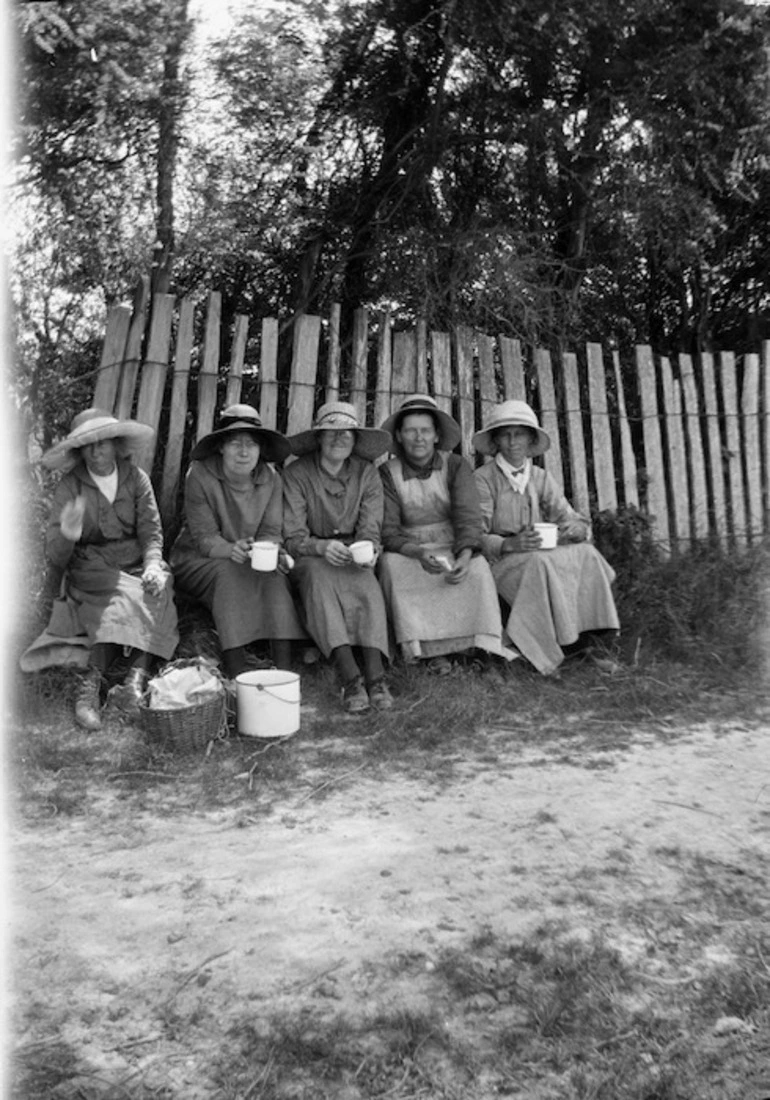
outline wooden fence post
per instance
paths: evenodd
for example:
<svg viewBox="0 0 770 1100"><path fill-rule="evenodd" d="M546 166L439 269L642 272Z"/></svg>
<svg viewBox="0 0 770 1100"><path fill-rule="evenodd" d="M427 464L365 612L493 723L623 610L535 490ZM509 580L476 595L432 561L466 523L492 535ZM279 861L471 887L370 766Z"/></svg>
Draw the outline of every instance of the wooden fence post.
<svg viewBox="0 0 770 1100"><path fill-rule="evenodd" d="M577 354L565 352L562 357L565 397L565 410L572 505L587 518L590 514L590 501L587 474L586 452L581 411L579 381L577 370Z"/></svg>
<svg viewBox="0 0 770 1100"><path fill-rule="evenodd" d="M613 448L609 420L606 381L601 344L589 343L587 347L587 365L594 477L597 491L597 505L600 510L617 510L617 501Z"/></svg>
<svg viewBox="0 0 770 1100"><path fill-rule="evenodd" d="M739 549L744 549L746 545L746 513L741 456L740 428L737 397L736 362L733 352L721 352L720 357L720 369L724 414L728 477L734 541Z"/></svg>
<svg viewBox="0 0 770 1100"><path fill-rule="evenodd" d="M235 316L234 332L227 381L225 403L225 407L240 403L242 390L242 379L245 351L248 333L249 319L246 315L239 314Z"/></svg>
<svg viewBox="0 0 770 1100"><path fill-rule="evenodd" d="M179 486L188 404L188 389L194 325L194 303L186 298L181 301L177 334L168 433L164 458L163 475L159 503L164 526L169 527L174 519L173 512Z"/></svg>
<svg viewBox="0 0 770 1100"><path fill-rule="evenodd" d="M105 335L92 404L96 408L112 413L117 396L125 352L126 342L131 320L131 310L128 306L116 305L109 310L106 324Z"/></svg>
<svg viewBox="0 0 770 1100"><path fill-rule="evenodd" d="M310 428L313 420L321 320L319 316L300 315L295 319L290 383L288 401L287 434L291 435Z"/></svg>
<svg viewBox="0 0 770 1100"><path fill-rule="evenodd" d="M441 332L431 332L434 397L438 407L442 411L452 415L451 347L450 334Z"/></svg>
<svg viewBox="0 0 770 1100"><path fill-rule="evenodd" d="M541 425L551 438L551 446L544 456L545 468L562 486L564 483L563 468L554 385L550 352L543 348L536 348L535 353L535 365L541 404Z"/></svg>
<svg viewBox="0 0 770 1100"><path fill-rule="evenodd" d="M144 276L138 283L134 296L132 318L127 337L115 415L120 419L130 418L132 412L136 386L142 354L142 348L150 298L150 279Z"/></svg>
<svg viewBox="0 0 770 1100"><path fill-rule="evenodd" d="M639 501L637 475L637 466L632 444L630 428L628 420L619 353L613 350L613 365L616 388L621 446L623 484L625 505L629 507L638 507Z"/></svg>
<svg viewBox="0 0 770 1100"><path fill-rule="evenodd" d="M651 349L647 346L636 346L636 358L640 392L645 462L645 472L647 480L647 511L656 529L656 540L665 554L670 551L669 521L657 397L654 363Z"/></svg>
<svg viewBox="0 0 770 1100"><path fill-rule="evenodd" d="M465 326L457 326L455 330L455 347L456 351L459 421L461 432L461 454L467 458L471 451L471 440L474 429L474 391L473 368L473 330Z"/></svg>
<svg viewBox="0 0 770 1100"><path fill-rule="evenodd" d="M661 357L660 364L662 383L663 403L667 429L669 483L671 488L671 512L674 521L675 539L674 548L678 551L680 543L689 543L691 536L689 510L689 494L687 478L687 466L681 415L681 396L678 382L673 378L670 362L667 357Z"/></svg>
<svg viewBox="0 0 770 1100"><path fill-rule="evenodd" d="M374 407L374 426L378 426L390 414L390 406L391 394L393 386L392 377L394 367L391 336L390 309L380 312L378 331L377 356L377 374Z"/></svg>
<svg viewBox="0 0 770 1100"><path fill-rule="evenodd" d="M520 340L500 335L498 339L499 344L503 377L503 392L505 400L527 400Z"/></svg>
<svg viewBox="0 0 770 1100"><path fill-rule="evenodd" d="M208 300L204 341L204 351L198 378L198 403L196 438L198 441L212 431L217 400L217 389L220 347L221 303L221 293L212 291L209 295Z"/></svg>
<svg viewBox="0 0 770 1100"><path fill-rule="evenodd" d="M708 535L708 502L705 473L705 459L698 406L698 398L691 357L682 353L679 357L679 367L690 456L692 529L693 538L701 540Z"/></svg>
<svg viewBox="0 0 770 1100"><path fill-rule="evenodd" d="M165 384L169 360L172 318L175 299L173 295L154 294L152 318L146 356L142 368L136 416L137 420L150 425L157 433L165 390ZM137 460L139 465L149 473L152 469L157 443L157 435L142 451Z"/></svg>

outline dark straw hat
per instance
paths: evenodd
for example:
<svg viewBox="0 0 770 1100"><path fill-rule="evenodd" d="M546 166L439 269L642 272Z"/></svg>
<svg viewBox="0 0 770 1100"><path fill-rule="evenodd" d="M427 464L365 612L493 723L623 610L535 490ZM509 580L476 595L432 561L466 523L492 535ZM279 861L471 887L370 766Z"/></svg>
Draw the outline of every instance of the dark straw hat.
<svg viewBox="0 0 770 1100"><path fill-rule="evenodd" d="M439 409L435 400L428 395L416 394L405 398L395 412L382 423L381 427L392 435L395 441L395 433L399 429L404 418L411 413L426 413L431 415L437 423L439 436L438 449L445 451L452 451L460 443L462 436L459 424L450 416Z"/></svg>
<svg viewBox="0 0 770 1100"><path fill-rule="evenodd" d="M191 453L191 460L200 460L218 452L222 443L232 434L246 432L252 435L259 441L261 449L260 458L268 462L282 462L292 452L287 438L280 433L263 427L260 415L254 407L244 404L235 404L224 409L220 415L217 428L197 442Z"/></svg>
<svg viewBox="0 0 770 1100"><path fill-rule="evenodd" d="M294 455L302 455L316 450L319 444L318 433L328 430L352 430L357 438L352 453L371 461L387 451L391 444L390 434L382 429L365 427L361 424L354 406L344 402L329 402L319 408L311 429L297 434L288 438Z"/></svg>
<svg viewBox="0 0 770 1100"><path fill-rule="evenodd" d="M51 470L68 471L76 465L79 457L76 452L90 444L109 439L122 440L126 451L130 453L138 450L152 439L155 433L151 426L132 420L120 420L103 410L92 407L77 414L72 420L69 434L46 452L41 459L42 464Z"/></svg>

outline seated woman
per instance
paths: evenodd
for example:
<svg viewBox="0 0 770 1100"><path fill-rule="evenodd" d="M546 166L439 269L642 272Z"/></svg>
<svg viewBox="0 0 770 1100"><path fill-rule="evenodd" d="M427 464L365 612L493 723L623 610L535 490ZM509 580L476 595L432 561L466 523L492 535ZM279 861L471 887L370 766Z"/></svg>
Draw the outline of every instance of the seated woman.
<svg viewBox="0 0 770 1100"><path fill-rule="evenodd" d="M224 674L231 679L255 664L245 647L258 640L269 640L272 662L279 668L289 668L291 656L291 640L306 639L284 571L258 572L251 568L250 553L254 540L282 542L282 478L268 463L281 462L291 453L285 436L263 427L259 413L249 405L239 404L223 409L216 430L200 440L192 450L184 496L184 523L169 557L179 586L206 606L212 614L222 650ZM286 553L279 549L279 569L286 569Z"/></svg>
<svg viewBox="0 0 770 1100"><path fill-rule="evenodd" d="M615 572L589 541L589 522L572 508L552 476L530 461L550 448L550 439L530 406L523 401L507 401L493 408L487 426L472 438L477 453L495 456L493 461L477 469L475 474L486 528L484 546L500 596L510 608L506 626L507 634L520 653L544 675L554 673L564 658L563 647L577 642L582 632L618 630L619 622L611 590ZM558 547L540 551L540 537L532 528L538 521L558 524Z"/></svg>
<svg viewBox="0 0 770 1100"><path fill-rule="evenodd" d="M132 715L136 714L154 658L171 659L178 642L177 619L170 573L163 560L163 533L156 500L148 475L131 461L131 454L154 437L151 427L129 420L121 421L100 409L83 410L72 421L70 434L42 456L45 467L65 472L55 491L46 538L46 554L50 562L64 571L63 588L72 618L72 636L87 636L88 666L76 697L75 720L86 730L100 730L100 689L103 676L121 653L129 659L129 670L122 688L116 689L115 701ZM51 624L48 635L58 633Z"/></svg>
<svg viewBox="0 0 770 1100"><path fill-rule="evenodd" d="M384 552L380 564L380 577L397 639L405 659L429 658L431 670L444 675L452 670L446 654L466 651L475 647L500 656L509 657L502 645L502 624L495 585L482 551L483 522L472 470L461 456L449 453L460 441L460 426L428 396L415 395L406 399L382 427L393 435L396 455L380 468L385 494L383 533Z"/></svg>
<svg viewBox="0 0 770 1100"><path fill-rule="evenodd" d="M343 704L347 713L360 714L372 707L384 710L393 704L384 676L383 656L388 657L388 630L383 596L372 567L355 564L349 545L357 541L370 540L379 553L383 505L382 485L372 460L387 450L391 439L386 432L361 426L353 406L339 401L321 406L311 429L288 439L297 458L284 472L284 534L288 551L297 558L294 574L304 609L308 631L325 657L332 659L342 686ZM352 647L361 647L363 679Z"/></svg>

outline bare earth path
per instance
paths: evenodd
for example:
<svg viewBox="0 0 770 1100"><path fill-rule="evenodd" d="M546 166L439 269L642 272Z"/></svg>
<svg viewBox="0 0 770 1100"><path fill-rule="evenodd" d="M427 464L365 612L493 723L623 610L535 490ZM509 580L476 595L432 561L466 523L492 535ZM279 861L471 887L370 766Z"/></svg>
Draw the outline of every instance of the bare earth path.
<svg viewBox="0 0 770 1100"><path fill-rule="evenodd" d="M490 762L465 766L442 788L413 778L373 781L363 773L349 776L324 799L294 799L268 817L250 820L231 810L197 814L125 812L113 790L101 790L88 815L16 827L13 835L15 1004L20 1026L15 1039L21 1051L36 1051L44 1065L49 1044L62 1043L77 1054L82 1092L53 1091L51 1096L168 1096L189 1099L231 1096L222 1078L229 1045L246 1024L257 1033L275 1013L322 1012L359 1019L396 1005L422 1011L431 1005L433 972L448 949L464 949L483 933L513 942L552 922L586 938L600 927L627 960L643 967L650 981L685 982L706 965L715 945L683 936L675 961L652 950L656 911L690 905L694 869L746 885L770 909L770 887L764 877L770 852L770 782L768 729L700 726L678 731L672 742L641 738L624 751L571 748L567 761L517 746L514 736L492 731ZM743 1094L750 1100L770 1095L770 1069ZM569 1095L512 1090L507 1095Z"/></svg>

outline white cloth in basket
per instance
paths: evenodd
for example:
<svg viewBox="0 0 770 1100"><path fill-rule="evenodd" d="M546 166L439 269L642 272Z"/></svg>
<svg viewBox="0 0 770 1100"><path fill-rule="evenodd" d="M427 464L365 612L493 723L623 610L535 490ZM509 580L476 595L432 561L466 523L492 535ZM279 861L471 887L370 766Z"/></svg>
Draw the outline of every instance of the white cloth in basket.
<svg viewBox="0 0 770 1100"><path fill-rule="evenodd" d="M149 696L148 704L150 709L165 710L181 709L209 701L212 697L223 693L224 689L222 682L212 670L202 663L185 667L168 669L150 681L148 686Z"/></svg>

